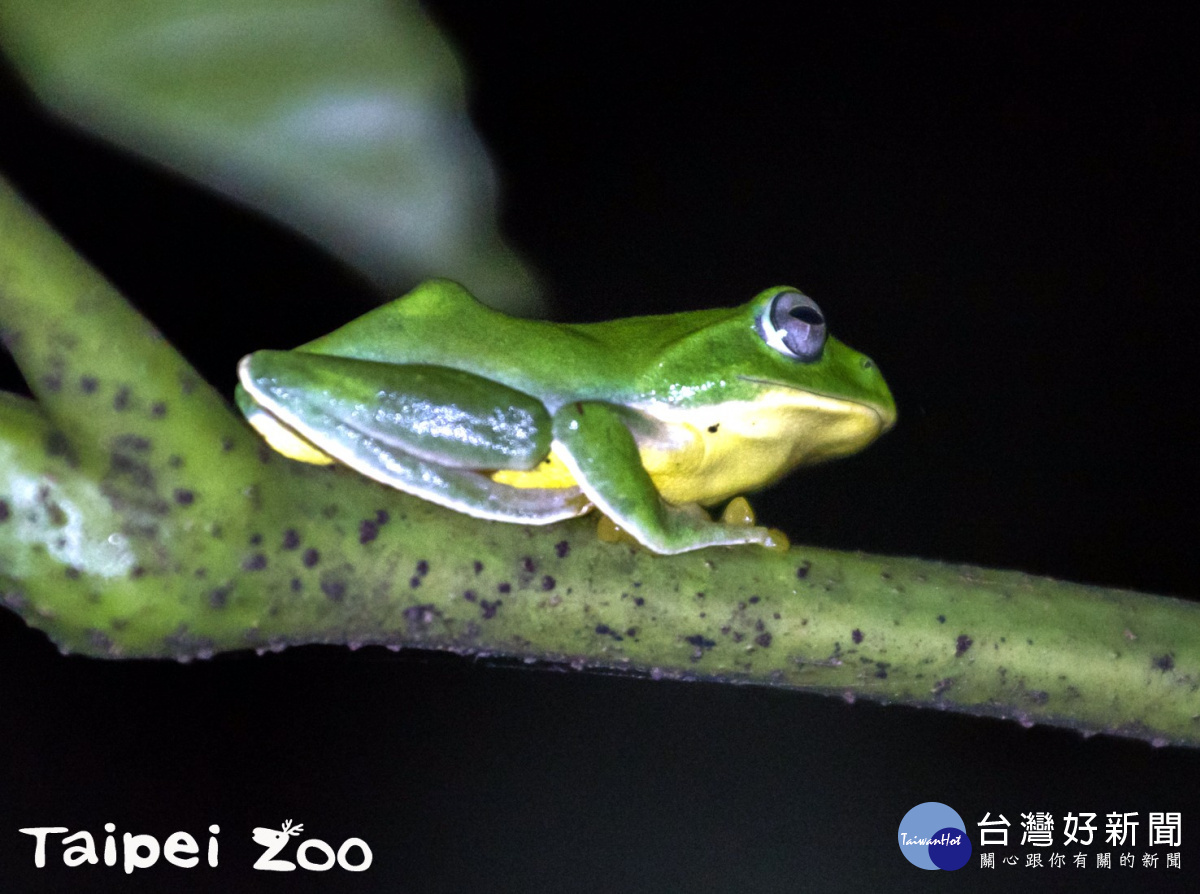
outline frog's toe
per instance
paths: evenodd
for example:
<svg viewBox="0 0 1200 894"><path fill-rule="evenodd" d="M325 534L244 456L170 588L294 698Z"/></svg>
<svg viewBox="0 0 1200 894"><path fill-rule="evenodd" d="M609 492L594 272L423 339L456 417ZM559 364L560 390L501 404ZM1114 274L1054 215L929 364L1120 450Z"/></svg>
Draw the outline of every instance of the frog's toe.
<svg viewBox="0 0 1200 894"><path fill-rule="evenodd" d="M756 516L746 497L739 496L732 499L726 506L721 517L722 523L732 525L755 526Z"/></svg>

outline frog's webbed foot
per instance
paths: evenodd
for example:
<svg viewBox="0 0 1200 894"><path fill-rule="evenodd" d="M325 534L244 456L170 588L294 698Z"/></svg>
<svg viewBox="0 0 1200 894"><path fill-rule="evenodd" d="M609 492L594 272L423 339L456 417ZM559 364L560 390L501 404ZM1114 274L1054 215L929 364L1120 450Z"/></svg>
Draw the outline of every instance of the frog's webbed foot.
<svg viewBox="0 0 1200 894"><path fill-rule="evenodd" d="M748 500L742 496L732 498L721 514L721 520L723 524L752 526L756 525L756 516ZM775 543L763 545L769 548L785 551L790 548L790 542L786 534L778 529L771 528L766 529Z"/></svg>

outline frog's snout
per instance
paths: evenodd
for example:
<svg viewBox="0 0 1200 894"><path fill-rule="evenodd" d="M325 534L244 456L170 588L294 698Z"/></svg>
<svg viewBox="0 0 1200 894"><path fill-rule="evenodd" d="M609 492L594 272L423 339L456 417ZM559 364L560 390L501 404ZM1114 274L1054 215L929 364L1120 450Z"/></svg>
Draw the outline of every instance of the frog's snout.
<svg viewBox="0 0 1200 894"><path fill-rule="evenodd" d="M879 433L882 434L893 428L897 420L897 409L894 401L888 392L887 400L872 407L879 419L880 423L880 428Z"/></svg>

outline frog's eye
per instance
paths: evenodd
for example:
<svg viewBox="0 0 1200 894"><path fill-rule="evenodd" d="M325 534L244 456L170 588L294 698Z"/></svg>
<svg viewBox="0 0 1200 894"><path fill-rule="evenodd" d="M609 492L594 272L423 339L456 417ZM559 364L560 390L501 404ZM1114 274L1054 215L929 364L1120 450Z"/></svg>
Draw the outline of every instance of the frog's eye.
<svg viewBox="0 0 1200 894"><path fill-rule="evenodd" d="M775 296L762 317L762 334L767 344L782 354L806 363L814 362L820 358L827 336L825 319L817 304L809 297L798 292L784 291Z"/></svg>

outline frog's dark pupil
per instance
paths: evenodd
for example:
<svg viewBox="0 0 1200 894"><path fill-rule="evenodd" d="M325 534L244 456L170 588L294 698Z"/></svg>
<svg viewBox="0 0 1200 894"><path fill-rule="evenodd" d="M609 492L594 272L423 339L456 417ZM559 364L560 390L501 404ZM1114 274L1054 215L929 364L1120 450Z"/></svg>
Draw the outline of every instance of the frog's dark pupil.
<svg viewBox="0 0 1200 894"><path fill-rule="evenodd" d="M813 326L824 324L823 316L815 309L807 306L795 306L788 311L789 316L800 321Z"/></svg>

